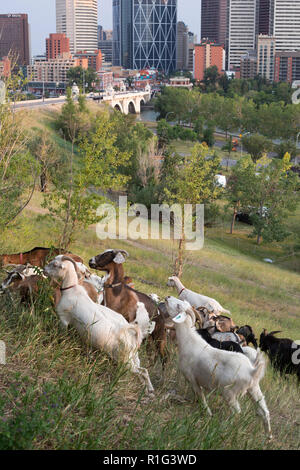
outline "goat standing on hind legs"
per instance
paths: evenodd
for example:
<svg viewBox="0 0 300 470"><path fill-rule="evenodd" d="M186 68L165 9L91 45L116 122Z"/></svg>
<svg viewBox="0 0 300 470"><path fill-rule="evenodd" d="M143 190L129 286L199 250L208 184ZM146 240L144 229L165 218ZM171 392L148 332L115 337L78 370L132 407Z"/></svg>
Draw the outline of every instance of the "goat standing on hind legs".
<svg viewBox="0 0 300 470"><path fill-rule="evenodd" d="M109 249L94 257L89 262L89 268L107 272L108 277L104 286L104 291L105 305L110 308L123 315L129 323L134 322L136 318L137 306L139 302L143 302L149 315L149 320L155 322L155 328L151 336L155 344L163 364L164 365L167 359L166 345L167 341L167 335L164 318L157 305L149 296L134 289L127 285L124 281L124 271L123 264L129 255L125 250L117 250Z"/></svg>
<svg viewBox="0 0 300 470"><path fill-rule="evenodd" d="M76 263L69 257L64 256L59 259L55 259L45 267L45 274L51 278L57 280L62 280L61 293L61 298L56 308L59 317L62 325L66 328L70 325L74 326L84 341L89 343L94 349L105 350L114 360L124 362L134 374L137 374L145 387L148 394L152 394L154 391L147 369L140 367L140 363L138 352L142 339L142 333L138 325L128 324L124 317L116 312L104 306L95 303L91 300L86 291L79 283L78 276L78 269Z"/></svg>
<svg viewBox="0 0 300 470"><path fill-rule="evenodd" d="M265 362L262 352L258 352L256 361L253 365L244 354L217 349L210 346L195 330L195 315L189 303L185 301L181 301L172 297L166 297L166 306L168 313L175 326L179 352L179 368L197 395L201 396L207 412L211 417L211 412L206 401L204 390L212 391L218 388L232 410L240 414L241 410L238 398L248 393L257 406L257 412L262 417L268 438L272 439L269 413L264 396L261 391L259 383L265 373Z"/></svg>

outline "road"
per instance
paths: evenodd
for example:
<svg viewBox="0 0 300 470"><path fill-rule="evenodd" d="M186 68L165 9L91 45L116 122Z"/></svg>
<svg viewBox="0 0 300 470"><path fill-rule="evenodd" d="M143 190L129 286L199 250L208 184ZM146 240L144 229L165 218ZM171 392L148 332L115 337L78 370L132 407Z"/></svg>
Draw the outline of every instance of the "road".
<svg viewBox="0 0 300 470"><path fill-rule="evenodd" d="M43 101L42 99L26 101L21 101L14 104L13 103L13 108L17 110L22 109L32 109L42 107L50 106L64 103L66 98L65 97L62 97L58 98L54 98L46 99Z"/></svg>

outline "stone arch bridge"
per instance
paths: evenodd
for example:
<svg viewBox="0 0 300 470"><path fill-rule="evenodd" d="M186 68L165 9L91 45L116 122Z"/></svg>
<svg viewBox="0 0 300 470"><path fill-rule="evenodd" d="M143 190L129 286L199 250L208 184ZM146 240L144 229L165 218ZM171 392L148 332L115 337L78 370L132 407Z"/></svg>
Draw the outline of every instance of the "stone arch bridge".
<svg viewBox="0 0 300 470"><path fill-rule="evenodd" d="M144 91L136 91L130 92L126 91L122 92L112 92L103 96L103 101L109 104L113 108L125 114L129 114L130 113L135 114L139 114L141 111L141 106L151 100L151 91L146 90Z"/></svg>

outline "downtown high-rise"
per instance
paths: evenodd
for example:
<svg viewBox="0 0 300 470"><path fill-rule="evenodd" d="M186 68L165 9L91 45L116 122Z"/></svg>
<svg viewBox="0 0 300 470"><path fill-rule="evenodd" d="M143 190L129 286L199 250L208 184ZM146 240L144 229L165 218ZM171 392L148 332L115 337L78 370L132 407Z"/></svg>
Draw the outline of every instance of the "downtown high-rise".
<svg viewBox="0 0 300 470"><path fill-rule="evenodd" d="M257 27L257 16L258 12L257 5L258 5L257 0L229 0L228 16L227 37L226 43L227 61L227 70L232 70L240 66L241 57L250 50L254 50L256 45Z"/></svg>
<svg viewBox="0 0 300 470"><path fill-rule="evenodd" d="M176 39L177 17L177 0L113 0L113 64L132 69L137 69L154 68L168 74L176 69Z"/></svg>
<svg viewBox="0 0 300 470"><path fill-rule="evenodd" d="M56 0L56 33L65 34L70 41L70 51L73 54L79 51L84 51L91 53L98 49L98 0Z"/></svg>
<svg viewBox="0 0 300 470"><path fill-rule="evenodd" d="M0 59L10 55L13 61L22 66L30 64L30 34L27 14L0 14Z"/></svg>
<svg viewBox="0 0 300 470"><path fill-rule="evenodd" d="M201 38L219 44L225 45L226 41L227 28L228 24L228 12L229 0L202 0L201 19Z"/></svg>

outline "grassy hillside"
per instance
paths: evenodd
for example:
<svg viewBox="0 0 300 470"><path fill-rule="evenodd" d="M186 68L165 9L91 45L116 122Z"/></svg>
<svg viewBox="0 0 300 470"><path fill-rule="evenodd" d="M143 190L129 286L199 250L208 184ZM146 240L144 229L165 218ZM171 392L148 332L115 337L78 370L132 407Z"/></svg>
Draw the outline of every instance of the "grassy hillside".
<svg viewBox="0 0 300 470"><path fill-rule="evenodd" d="M270 412L274 438L271 443L266 440L261 422L255 413L253 403L246 397L241 399L242 415L232 416L222 398L216 393L209 394L208 401L214 415L209 420L201 403L196 402L190 387L178 371L176 346L169 341L170 359L165 370L146 353L146 346L141 347L141 364L147 368L156 391L155 400L149 401L144 395L139 381L110 360L104 353L92 351L82 345L75 331L62 332L51 304L49 291L45 287L36 305L28 308L0 296L0 339L7 343L7 366L0 366L0 449L188 449L298 449L300 441L300 412L299 389L295 377L281 377L269 366L261 384ZM299 258L290 255L289 239L284 245L272 244L258 247L247 236L250 228L238 223L236 235L229 236L228 223L206 230L204 250L187 254L182 282L190 288L215 298L226 308L231 310L234 321L238 324L250 324L258 337L263 328L283 331L282 336L300 340L300 327ZM121 241L113 240L101 241L96 237L95 228L92 227L80 235L71 249L86 260L108 248L124 248L131 254L125 265L125 273L133 277L136 288L148 293L154 292L163 297L176 292L166 286L167 278L171 275L176 251L175 243L167 241ZM18 227L5 240L1 239L2 248L11 251L22 251L37 246L50 246L55 238L55 225L51 220L43 218L44 210L40 207L41 195L36 193L30 205L22 216ZM290 221L291 230L298 230L300 217L299 211ZM41 119L53 118L39 111L38 122L47 126ZM271 266L262 260L269 256L277 262ZM28 118L36 123L36 115Z"/></svg>

